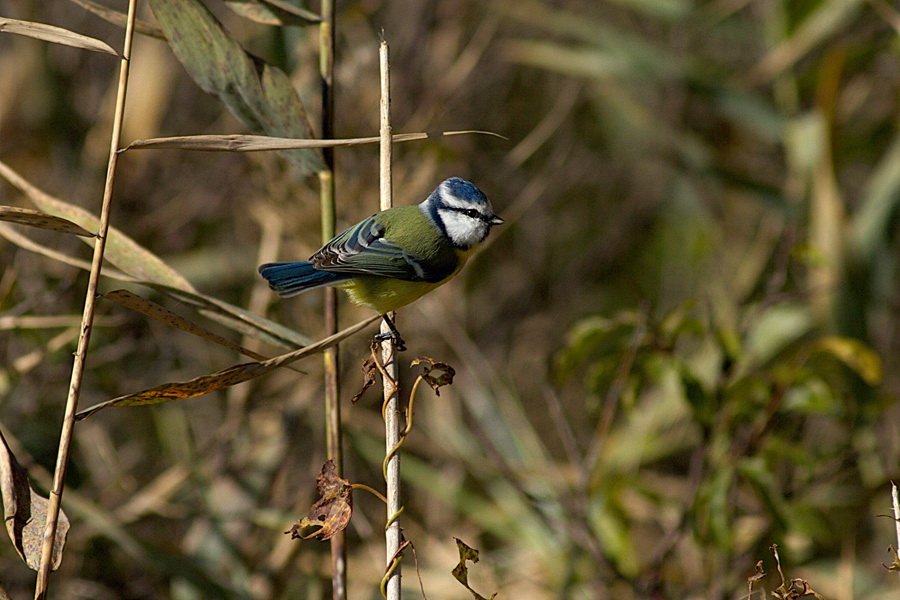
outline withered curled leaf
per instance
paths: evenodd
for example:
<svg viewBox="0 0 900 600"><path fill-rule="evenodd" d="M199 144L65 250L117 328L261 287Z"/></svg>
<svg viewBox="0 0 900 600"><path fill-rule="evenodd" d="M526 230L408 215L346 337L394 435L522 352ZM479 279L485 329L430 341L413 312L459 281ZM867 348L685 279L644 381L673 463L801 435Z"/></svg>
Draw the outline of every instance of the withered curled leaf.
<svg viewBox="0 0 900 600"><path fill-rule="evenodd" d="M376 380L376 374L377 370L375 362L372 358L367 358L362 365L362 369L364 373L364 382L362 387L358 393L351 398L351 403L355 404L359 401L369 388L375 384Z"/></svg>
<svg viewBox="0 0 900 600"><path fill-rule="evenodd" d="M479 560L479 553L477 549L472 548L458 538L454 538L457 544L459 553L459 562L452 571L452 575L471 593L476 600L492 600L496 597L497 593L492 594L489 598L486 598L474 590L468 583L468 568L465 562L470 561L476 564Z"/></svg>
<svg viewBox="0 0 900 600"><path fill-rule="evenodd" d="M352 513L352 487L348 481L336 476L334 463L330 458L323 466L321 473L316 479L316 488L320 498L311 508L308 514L296 523L287 533L291 533L292 539L300 538L305 539L317 537L321 540L327 540L347 527ZM317 529L303 536L300 531L308 527L313 527Z"/></svg>
<svg viewBox="0 0 900 600"><path fill-rule="evenodd" d="M411 366L416 366L420 364L425 364L421 377L432 388L436 395L440 395L439 388L445 385L451 385L455 374L455 368L444 362L437 361L429 357L418 357L411 362Z"/></svg>

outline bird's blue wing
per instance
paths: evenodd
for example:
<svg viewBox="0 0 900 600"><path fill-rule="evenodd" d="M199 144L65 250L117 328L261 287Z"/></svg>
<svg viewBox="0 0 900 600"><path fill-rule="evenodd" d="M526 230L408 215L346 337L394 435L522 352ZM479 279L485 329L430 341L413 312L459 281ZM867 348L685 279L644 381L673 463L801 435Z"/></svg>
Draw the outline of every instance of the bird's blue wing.
<svg viewBox="0 0 900 600"><path fill-rule="evenodd" d="M330 272L357 275L371 275L394 278L409 281L423 281L429 279L423 266L412 256L384 237L385 229L381 223L377 222L373 215L335 237L308 260L316 269Z"/></svg>

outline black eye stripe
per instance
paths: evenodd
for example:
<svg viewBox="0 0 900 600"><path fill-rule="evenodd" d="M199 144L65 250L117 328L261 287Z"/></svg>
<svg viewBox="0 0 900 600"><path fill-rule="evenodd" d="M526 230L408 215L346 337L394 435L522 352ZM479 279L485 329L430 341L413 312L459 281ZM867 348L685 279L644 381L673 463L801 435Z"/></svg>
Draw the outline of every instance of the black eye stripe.
<svg viewBox="0 0 900 600"><path fill-rule="evenodd" d="M475 209L467 208L446 206L445 209L464 214L472 218L476 218L484 222L488 222L489 218L481 213Z"/></svg>

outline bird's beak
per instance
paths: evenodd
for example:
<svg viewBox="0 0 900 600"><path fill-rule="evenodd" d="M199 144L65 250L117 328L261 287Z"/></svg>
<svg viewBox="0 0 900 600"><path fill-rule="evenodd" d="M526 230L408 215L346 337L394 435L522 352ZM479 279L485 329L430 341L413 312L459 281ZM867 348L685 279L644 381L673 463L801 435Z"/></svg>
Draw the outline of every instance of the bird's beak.
<svg viewBox="0 0 900 600"><path fill-rule="evenodd" d="M496 215L493 215L488 222L492 225L499 225L504 223L504 220L500 217Z"/></svg>

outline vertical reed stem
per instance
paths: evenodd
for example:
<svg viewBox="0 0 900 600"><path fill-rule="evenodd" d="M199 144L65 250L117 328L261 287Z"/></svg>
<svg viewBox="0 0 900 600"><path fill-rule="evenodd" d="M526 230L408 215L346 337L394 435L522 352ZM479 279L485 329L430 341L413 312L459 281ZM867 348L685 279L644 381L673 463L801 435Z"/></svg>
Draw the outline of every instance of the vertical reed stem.
<svg viewBox="0 0 900 600"><path fill-rule="evenodd" d="M900 492L898 492L898 487L896 483L892 481L891 483L892 497L892 505L894 516L897 541L896 552L900 552Z"/></svg>
<svg viewBox="0 0 900 600"><path fill-rule="evenodd" d="M322 0L321 9L319 68L321 81L321 128L323 140L334 138L334 84L335 14L334 0ZM323 353L324 366L327 457L333 461L339 476L343 474L342 437L341 413L339 399L339 351L337 344ZM321 214L321 229L323 245L333 238L336 232L334 165L334 148L323 148L323 155L326 168L319 173ZM346 555L345 536L343 531L330 539L332 563L332 600L346 600ZM326 337L336 333L338 329L337 295L335 288L325 287L324 292L324 333Z"/></svg>
<svg viewBox="0 0 900 600"><path fill-rule="evenodd" d="M391 170L392 150L392 129L390 121L390 88L388 43L382 40L379 50L381 85L380 120L380 209L385 210L393 207ZM386 372L390 379L383 381L385 408L386 452L391 453L400 439L400 418L398 406L399 388L397 363L393 339L387 339L382 344L382 361ZM394 453L387 464L386 491L387 501L386 556L388 569L396 559L401 542L401 529L396 517L401 508L400 499L400 476L399 453ZM386 600L401 600L401 570L398 564L389 577L386 587ZM383 322L380 330L384 333L390 331Z"/></svg>
<svg viewBox="0 0 900 600"><path fill-rule="evenodd" d="M137 0L129 0L128 15L120 68L107 171L100 215L99 230L96 238L83 312L80 335L74 358L61 432L57 459L49 502L41 553L41 561L35 585L35 600L46 599L66 472L78 401L81 389L86 357L91 335L98 284L109 226L111 201L124 112Z"/></svg>

